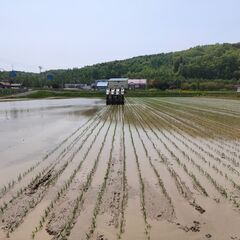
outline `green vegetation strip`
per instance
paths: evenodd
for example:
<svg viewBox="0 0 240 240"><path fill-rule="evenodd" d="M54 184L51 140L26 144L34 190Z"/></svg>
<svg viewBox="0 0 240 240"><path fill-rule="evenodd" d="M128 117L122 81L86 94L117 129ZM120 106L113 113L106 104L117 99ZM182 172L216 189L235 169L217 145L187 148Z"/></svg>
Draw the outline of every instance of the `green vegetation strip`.
<svg viewBox="0 0 240 240"><path fill-rule="evenodd" d="M168 90L164 91L152 89L147 90L130 90L126 93L125 97L216 97L223 98L240 99L240 94L236 92L232 91L192 91L172 90ZM105 91L94 91L74 90L76 91L63 90L59 91L55 90L39 90L28 94L24 96L10 96L7 98L14 99L32 99L55 98L77 98L81 97L94 98L105 98Z"/></svg>

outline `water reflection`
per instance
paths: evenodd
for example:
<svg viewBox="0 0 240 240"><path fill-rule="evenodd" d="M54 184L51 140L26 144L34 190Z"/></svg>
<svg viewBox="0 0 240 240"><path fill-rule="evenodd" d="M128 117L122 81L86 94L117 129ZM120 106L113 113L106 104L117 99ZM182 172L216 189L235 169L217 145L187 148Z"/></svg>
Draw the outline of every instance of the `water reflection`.
<svg viewBox="0 0 240 240"><path fill-rule="evenodd" d="M94 114L105 104L103 100L89 99L68 99L62 100L36 100L30 101L8 102L4 102L0 103L0 120L13 120L31 117L32 116L40 116L41 118L46 116L53 115L73 116L75 118L81 115L90 116Z"/></svg>

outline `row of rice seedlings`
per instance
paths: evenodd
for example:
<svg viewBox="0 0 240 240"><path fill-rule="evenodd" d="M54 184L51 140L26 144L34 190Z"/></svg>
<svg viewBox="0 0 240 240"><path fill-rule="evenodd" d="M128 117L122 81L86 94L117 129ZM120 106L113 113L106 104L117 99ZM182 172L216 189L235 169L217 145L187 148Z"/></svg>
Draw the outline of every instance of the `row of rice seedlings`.
<svg viewBox="0 0 240 240"><path fill-rule="evenodd" d="M149 124L149 121L145 121L145 123L149 128L154 135L157 136L158 139L168 152L172 158L172 159L176 161L176 162L186 173L193 181L199 188L203 194L207 197L208 197L208 193L207 192L194 175L194 174L186 170L188 169L185 168L185 164L182 163L180 159L168 146L153 130ZM163 155L157 147L156 145L148 134L146 130L145 131L145 132L153 146L156 151L161 159L163 159L167 157ZM134 111L137 112L137 111L138 110Z"/></svg>
<svg viewBox="0 0 240 240"><path fill-rule="evenodd" d="M222 146L223 145L217 144L215 144L215 148L207 142L205 144L205 142L201 140L200 143L208 147L208 149L212 150L214 152L221 158L227 159L229 162L233 162L231 163L236 167L240 167L240 165L238 160L239 160L240 160L240 156L238 156L236 152L233 152L228 149L225 150ZM230 154L231 155L233 156L231 157L226 154L226 153L226 152ZM236 160L237 157L239 159L237 160Z"/></svg>
<svg viewBox="0 0 240 240"><path fill-rule="evenodd" d="M65 183L63 187L58 191L56 196L55 197L51 202L48 207L44 210L44 214L41 218L39 222L38 226L36 226L32 232L32 238L34 238L37 232L41 230L45 222L51 211L52 210L53 210L55 205L63 195L65 195L74 179L76 175L80 170L88 155L93 145L96 141L96 140L106 123L106 118L105 120L95 135L91 143L87 149L87 150L83 156L81 161L80 162L77 167L73 172L69 178ZM86 141L84 141L83 144L86 143Z"/></svg>
<svg viewBox="0 0 240 240"><path fill-rule="evenodd" d="M177 177L178 176L174 169L169 167L169 164L167 162L165 157L160 159L165 163L168 170L174 179L175 181L180 194L185 198L189 197L187 196L185 191L183 189L181 185L180 185L178 180ZM156 171L157 173L157 171L155 167L152 163L151 159L150 158L150 163L153 167L155 172ZM141 139L142 143L146 153L147 153L147 150L142 140L143 139ZM163 187L163 192L166 193L166 190L164 186ZM136 127L137 133L138 131L139 138L141 138L138 130ZM171 203L171 198L169 202ZM160 158L161 157L160 155L162 154L159 154ZM145 128L144 130L146 131ZM143 126L142 128L144 128ZM183 182L182 184L184 184ZM169 196L168 198L170 198ZM148 154L147 155L148 157Z"/></svg>
<svg viewBox="0 0 240 240"><path fill-rule="evenodd" d="M172 201L170 197L167 192L163 182L157 170L152 162L152 160L147 149L141 136L137 127L134 125L137 133L141 142L146 155L149 160L149 162L155 173L158 179L160 187L161 187L162 191L167 199L168 199L169 203L172 204ZM133 109L133 112L138 116L136 120L137 121L138 121L141 127L141 128L147 137L148 139L151 143L158 154L161 160L163 160L164 159L163 154L160 153L157 149L155 144L150 137L140 119L141 118L140 114L136 114L139 112Z"/></svg>
<svg viewBox="0 0 240 240"><path fill-rule="evenodd" d="M218 173L222 176L223 176L232 183L232 186L238 190L240 189L240 186L237 184L225 173L225 176L222 171L218 169L215 165L212 165L212 168ZM212 179L210 175L208 174L205 175L211 180L211 181L220 191L223 196L227 197L227 193L225 189L221 187L219 186L221 185L216 184L216 181ZM203 156L189 147L186 143L181 141L184 145L188 147L188 149L189 149L197 154L200 159L204 161L204 163L208 163L209 166L211 166L210 162L206 160ZM173 145L177 148L179 147L175 144L177 143L172 142ZM221 160L219 159L214 158L216 161L221 162ZM168 137L164 134L166 133L161 132L167 139ZM207 154L211 157L215 157L210 154ZM239 204L235 204L237 206L239 206ZM175 135L172 136L175 137L177 139ZM186 155L184 151L183 153L185 155ZM160 132L159 128L158 129ZM169 138L168 140L170 140ZM236 199L235 202L236 203Z"/></svg>
<svg viewBox="0 0 240 240"><path fill-rule="evenodd" d="M126 154L125 137L125 119L124 115L123 108L121 108L122 120L122 139L123 157L123 166L122 173L123 171L122 180L122 193L123 195L120 208L120 226L119 230L118 239L121 239L121 236L124 232L125 214L125 207L127 203L128 194L127 193L127 185L126 168Z"/></svg>
<svg viewBox="0 0 240 240"><path fill-rule="evenodd" d="M117 124L118 124L115 118L115 125L113 134L112 138L112 142L110 152L108 161L107 166L106 172L105 173L104 180L98 193L98 194L94 209L93 210L93 215L91 220L91 224L89 228L89 230L86 234L86 239L90 239L93 236L96 225L97 217L99 213L101 207L103 196L106 190L107 184L108 179L112 164L113 153L114 147L115 139ZM102 148L104 146L105 142L105 140L102 144ZM115 110L113 114L117 114L115 112Z"/></svg>
<svg viewBox="0 0 240 240"><path fill-rule="evenodd" d="M223 196L227 197L227 193L225 189L223 188L218 184L216 182L210 175L211 174L206 173L200 166L195 164L195 165L202 174L206 175L207 178L210 179L210 180L213 184ZM162 133L175 147L176 148L179 150L178 146L168 138L167 137L164 133ZM216 166L213 166L214 170L219 173L223 176L223 174L219 169L218 170ZM194 175L192 174L191 173L192 177L197 184L198 186L199 184L196 180ZM183 151L182 150L182 154L189 159L189 158L185 152ZM206 164L208 162L201 157L202 161L203 159ZM187 172L186 166L184 166L185 172ZM208 164L210 164L209 161ZM200 185L199 187L201 188Z"/></svg>
<svg viewBox="0 0 240 240"><path fill-rule="evenodd" d="M178 190L181 196L182 195L189 203L189 204L202 213L203 213L206 211L200 207L200 206L196 204L194 199L193 199L183 190L182 185L185 185L185 183L184 183L180 180L181 183L179 183L179 181L177 178L177 174L170 166L169 168L169 164L164 155L160 153L156 146L149 136L147 132L141 122L141 120L139 120L143 130L155 149L163 163L166 165L167 169L171 175L174 179ZM202 187L197 180L193 174L192 176L197 184L196 185L201 188ZM201 189L202 192L206 194L207 194L205 190L206 189ZM146 149L144 144L142 140L143 146L145 148L145 152L147 152L147 149ZM174 214L174 209L172 205L173 210L172 215ZM138 134L140 138L140 134ZM137 127L136 130L138 131ZM179 176L178 178L180 179ZM139 112L141 112L140 110ZM139 117L141 117L140 115Z"/></svg>
<svg viewBox="0 0 240 240"><path fill-rule="evenodd" d="M174 137L187 147L189 145L184 141L188 141L188 142L193 145L202 152L211 158L215 161L222 165L226 168L228 169L235 174L239 176L240 176L240 172L239 172L228 163L227 164L224 162L225 160L232 163L236 168L237 166L238 168L239 164L234 158L231 158L227 156L221 152L206 145L209 149L215 152L219 155L223 157L221 158L219 157L214 155L214 154L204 148L199 144L195 143L195 142L188 138L183 136L182 134L178 132L178 134L185 140L182 140L174 135ZM201 155L200 153L193 149L190 150L200 157ZM202 141L200 140L198 141L202 143Z"/></svg>
<svg viewBox="0 0 240 240"><path fill-rule="evenodd" d="M214 141L210 139L206 140L206 138L204 141L200 139L198 139L198 141L209 149L213 151L219 155L221 157L222 157L224 153L224 158L232 162L234 166L239 166L239 164L237 160L234 158L238 155L234 152L231 152L229 149L225 148L221 145L218 144L218 142L214 142ZM186 128L188 128L190 129L189 125L180 126L182 125L180 124L177 126L173 124L171 126L184 138L183 134L179 131L186 132ZM188 141L189 141L203 151L212 157L214 156L209 154L212 154L206 151L206 152L204 151L206 150L198 145L200 144L197 144L191 140L189 138ZM198 130L194 129L191 129L188 133L191 137L195 138L195 135L191 132L195 132ZM227 152L234 156L234 157L231 158L227 156L224 152ZM218 148L218 149L217 149L213 147L208 143L207 143L208 141L216 147ZM218 160L220 159L218 157L214 157ZM200 132L197 132L197 134L200 134ZM167 120L163 118L166 122ZM219 148L220 150L218 150Z"/></svg>
<svg viewBox="0 0 240 240"><path fill-rule="evenodd" d="M237 159L240 160L240 154L239 149L234 147L234 146L228 144L226 140L221 138L217 138L219 139L209 139L206 142L201 140L201 143L204 145L208 146L208 148L213 150L214 151L220 155L218 156L222 156L223 153L225 155L223 156L228 158L228 156L228 155L225 154L227 153L233 157L230 157L229 155L229 158L231 158L235 161L237 162L236 158ZM211 147L212 144L215 148Z"/></svg>
<svg viewBox="0 0 240 240"><path fill-rule="evenodd" d="M224 139L220 140L223 141L222 143L230 148L232 148L234 150L239 152L239 148L240 144L239 146L239 141L234 144L238 144L237 149L236 146L229 145ZM236 156L237 155L236 152L232 151L230 151L231 154ZM222 145L219 145L218 142L215 143L216 145L217 143L220 148L221 149L222 149ZM229 120L227 123L227 128L229 125ZM207 128L207 131L209 131L209 128ZM223 151L228 150L228 151L230 150L226 149Z"/></svg>
<svg viewBox="0 0 240 240"><path fill-rule="evenodd" d="M105 112L101 117L99 116L96 117L92 123L85 128L68 146L62 150L58 157L56 158L57 162L56 161L55 165L61 161L73 148L86 133L88 133L82 141L84 144L86 141L93 132L95 129L99 124L102 121L103 117L107 114L106 112L108 111L105 111ZM69 161L72 161L75 155L82 149L83 145L82 143L79 147L75 150L70 158L71 160ZM91 129L90 133L89 134L89 129Z"/></svg>
<svg viewBox="0 0 240 240"><path fill-rule="evenodd" d="M220 113L225 114L229 116L229 114L233 116L233 117L240 118L239 112L237 111L235 110L237 109L231 108L234 106L233 102L229 101L230 100L216 99L208 99L204 101L201 101L204 99L195 99L195 103L192 98L189 103L188 99L187 102L182 102L183 106L186 104L186 105L190 105L192 108L193 106L196 107L198 109L202 109L208 111ZM211 104L214 103L211 101L216 101L215 104ZM239 106L236 107L239 108Z"/></svg>
<svg viewBox="0 0 240 240"><path fill-rule="evenodd" d="M193 130L198 130L198 134L201 135L204 133L209 137L211 135L216 135L216 133L219 132L215 129L211 131L210 131L211 129L209 125L206 130L206 124L204 127L200 127L194 123L196 123L196 116L187 112L178 112L173 115L170 113L176 112L175 107L174 109L172 108L161 105L161 113L163 112L164 108L167 108L167 110L165 110L164 114L168 115L169 117L174 119L185 125L187 128L192 127ZM222 136L218 134L218 139L222 139L223 142L222 143L227 146L229 147L225 140ZM150 102L151 104L151 106L156 106L154 107L159 108L159 107L158 103L157 105L152 102ZM235 147L235 151L239 151L239 147L237 150ZM146 102L146 101L147 100L143 101ZM202 125L201 123L200 126ZM190 116L188 115L190 114ZM155 102L155 99L154 100Z"/></svg>
<svg viewBox="0 0 240 240"><path fill-rule="evenodd" d="M181 142L184 146L196 155L197 155L199 159L200 159L206 164L211 167L218 173L222 176L224 176L223 172L217 168L217 166L211 164L210 161L207 161L204 156L203 156L198 152L194 149L192 148L182 140L177 137L176 135L169 133L170 134L177 140ZM199 149L204 151L210 157L214 160L221 164L228 169L230 168L225 165L227 164L222 163L221 159L220 159L216 157L210 153L209 153L205 150L203 150L198 144ZM225 174L225 178L230 180L231 181L233 186L239 189L240 189L240 188L231 178L230 179L226 173ZM166 135L163 131L162 133L161 130L160 131L158 126L158 129L162 134L163 135L170 141L171 141ZM176 147L174 148L178 148L177 144L174 142L171 143ZM182 152L185 157L187 155L183 150ZM185 138L183 139L187 140L189 139Z"/></svg>
<svg viewBox="0 0 240 240"><path fill-rule="evenodd" d="M37 204L41 201L44 196L46 191L49 187L51 185L55 184L57 180L59 177L67 167L68 166L68 162L67 161L59 170L59 171L54 174L51 174L51 178L44 184L45 187L41 192L37 193L37 198L31 197L33 196L29 196L25 195L28 197L28 202L27 200L28 206L25 202L24 209L24 214L22 215L18 214L20 213L15 213L19 215L18 216L15 220L14 218L14 223L13 223L9 226L7 228L3 227L3 229L7 231L6 235L9 236L9 234L13 232L23 221L24 218L28 213L31 209L35 208ZM11 208L11 205L8 207ZM2 221L4 220L2 217ZM11 201L10 204L12 203ZM15 199L17 199L16 197Z"/></svg>
<svg viewBox="0 0 240 240"><path fill-rule="evenodd" d="M187 138L180 132L179 131L178 127L174 124L170 124L168 120L167 120L163 117L158 116L156 112L151 111L152 113L162 121L164 121L165 124L161 123L164 125L162 126L166 125L169 126L175 130L184 140L184 141L179 138L175 135L172 136L181 142L181 143L187 147L189 147L186 143L185 141L191 142L193 144L198 148L201 150L206 151L194 142L192 141L188 138ZM203 158L202 157L198 152L193 149L190 150L192 151L197 155L198 155L199 158ZM208 153L206 154L213 156L208 152L207 151L204 153ZM215 158L215 160L219 160L219 158Z"/></svg>
<svg viewBox="0 0 240 240"><path fill-rule="evenodd" d="M179 124L182 124L186 126L186 128L184 132L188 132L188 128L194 123L194 121L190 121L186 116L180 117L182 116L175 114L177 113L173 113L174 110L170 108L166 108L166 107L155 103L152 101L151 100L149 104L145 99L144 103L148 108L153 109L162 117L164 116L167 117L167 121L172 121L175 126L176 122ZM194 130L198 129L199 132L198 133L196 132L197 137L198 136L201 136L203 129L196 125L197 124L193 125ZM161 109L161 111L158 110ZM209 134L208 136L210 136Z"/></svg>
<svg viewBox="0 0 240 240"><path fill-rule="evenodd" d="M226 168L230 170L231 172L235 173L239 176L240 173L233 168L229 165L225 165L227 164L223 163L221 159L215 156L211 153L208 151L207 151L200 146L194 142L187 138L177 130L176 130L181 137L184 138L184 141L177 137L176 135L172 134L173 137L179 141L185 146L189 149L195 154L202 160L206 163L208 162L209 163L201 154L192 148L185 142L186 141L187 141L191 143L200 150L206 154L214 160L220 163ZM222 172L215 167L214 170L215 170L222 175L223 175ZM176 126L172 126L170 127L174 127ZM161 120L163 120L162 117ZM169 126L168 122L167 123ZM159 130L159 127L158 128Z"/></svg>
<svg viewBox="0 0 240 240"><path fill-rule="evenodd" d="M213 136L214 135L219 137L217 138L222 140L222 144L226 146L231 147L237 151L239 152L239 148L240 146L238 143L234 142L235 146L232 146L227 143L220 133L222 131L222 127L217 127L216 124L209 125L209 119L204 119L204 120L189 112L183 111L180 112L175 109L168 107L168 115L170 111L171 112L177 111L177 117L176 115L174 116L173 117L181 121L188 126L192 126L195 129L199 129L197 130L202 131L206 134L210 136ZM196 124L197 123L204 128L199 128ZM224 132L229 135L229 131L228 130ZM181 117L183 117L183 120L181 120ZM186 121L186 119L188 119L187 123ZM161 108L162 110L162 106L161 104ZM192 121L189 120L192 119ZM204 121L204 125L203 123ZM194 126L193 124L194 122ZM207 129L206 127L207 125Z"/></svg>
<svg viewBox="0 0 240 240"><path fill-rule="evenodd" d="M147 239L150 239L150 227L151 227L147 220L147 213L145 205L145 186L141 171L141 168L139 163L139 159L136 148L133 137L131 127L129 120L129 118L127 115L128 125L129 131L134 154L136 163L137 166L139 179L141 192L140 193L141 204L141 208L145 224L145 232Z"/></svg>
<svg viewBox="0 0 240 240"><path fill-rule="evenodd" d="M92 119L91 117L88 121L87 121L72 133L61 142L54 148L42 158L43 159L39 161L22 173L19 173L17 179L18 180L11 180L8 184L3 186L0 190L0 199L10 190L16 185L14 184L21 182L21 180L25 177L35 169L43 162L48 159L51 155L55 153L59 148L63 146L63 144L67 142L70 138L78 132L89 123ZM98 116L97 116L96 119L100 117Z"/></svg>
<svg viewBox="0 0 240 240"><path fill-rule="evenodd" d="M53 181L58 178L66 168L70 162L74 159L75 155L80 151L83 145L81 145L72 155L68 161L64 164L62 166L58 172L52 178L51 182L54 183L57 181ZM47 187L51 184L47 184L47 185L43 192L41 193L39 193L38 200L39 201L34 201L32 200L29 205L27 209L26 207L25 213L23 217L25 217L28 210L32 209L41 201L44 196L47 189ZM46 169L45 169L40 173L29 183L28 187L25 187L23 191L22 190L21 188L20 192L22 194L35 182L39 179L46 173ZM19 197L19 190L17 196L13 196L13 198L8 202L11 203ZM85 142L92 133L94 129L95 128L93 128L84 140L83 142ZM10 231L11 233L21 222L19 222L15 228L11 228L8 232L8 236ZM57 171L52 167L50 171ZM5 206L4 210L7 208ZM4 211L2 212L4 213ZM41 223L40 224L41 226Z"/></svg>
<svg viewBox="0 0 240 240"><path fill-rule="evenodd" d="M172 201L166 189L162 179L154 164L153 163L153 162L146 147L142 138L137 127L134 124L135 128L135 129L141 142L147 158L148 158L150 165L152 168L158 180L158 182L162 192L168 201L172 208L172 216L174 213L174 207L172 203ZM147 137L153 145L154 149L155 148L155 144L151 141L148 135L146 130L140 121L138 120L140 124L142 129ZM158 156L161 158L162 160L162 156Z"/></svg>
<svg viewBox="0 0 240 240"><path fill-rule="evenodd" d="M198 155L200 159L202 159L206 164L207 162L208 166L212 167L215 171L216 172L222 176L226 178L225 179L230 181L231 182L233 187L239 190L240 190L240 185L239 185L235 182L234 181L226 172L225 174L220 170L219 170L217 166L213 164L211 164L211 162L206 160L202 155L195 151L193 151L193 149L186 144L185 145L185 146L197 155ZM219 163L227 169L231 171L231 172L240 176L240 174L237 170L233 168L229 165L227 165L221 161L222 160L216 157L210 153L207 155ZM199 148L200 150L202 149L200 148ZM206 152L205 149L204 152ZM184 142L183 143L184 145Z"/></svg>
<svg viewBox="0 0 240 240"><path fill-rule="evenodd" d="M226 198L228 197L228 195L226 189L224 188L219 184L216 181L212 176L199 165L181 149L169 138L162 132L161 131L162 136L163 134L167 140L180 152L181 152L187 161L192 163L199 171L201 173L210 181L220 194ZM156 137L160 140L159 135L158 136L155 132ZM195 178L193 174L191 174L193 179ZM150 118L149 121L150 122L151 122ZM206 192L205 190L204 193ZM153 122L152 124L154 124ZM151 130L151 127L150 128ZM153 132L154 134L154 131ZM162 142L163 144L163 141Z"/></svg>
<svg viewBox="0 0 240 240"><path fill-rule="evenodd" d="M84 133L87 133L83 140L82 139L83 144L79 145L79 146L70 156L67 161L69 163L71 163L75 157L80 151L83 147L87 140L93 133L94 130L101 120L100 118L99 121L96 122L92 128L91 127L91 130L87 132L88 131L84 131ZM57 162L56 161L52 167L51 167L52 169L56 167L56 165L60 163L62 159L62 156ZM90 128L87 127L87 130L89 130ZM46 172L46 169L45 170ZM44 174L44 171L43 172ZM41 178L41 175L40 176Z"/></svg>
<svg viewBox="0 0 240 240"><path fill-rule="evenodd" d="M174 169L169 166L167 162L166 164L168 169L175 181L177 188L179 192L185 199L189 198L188 193L187 195L186 190L185 192L182 186L184 185L184 184L180 178L179 176Z"/></svg>
<svg viewBox="0 0 240 240"><path fill-rule="evenodd" d="M45 168L40 172L33 178L31 180L28 184L27 186L21 188L17 191L16 195L12 195L11 199L9 200L9 204L13 202L19 198L17 197L19 197L32 185L39 179L43 176L42 175L46 174L47 170L48 171L50 170L47 168ZM8 205L8 203L4 202L2 206L0 206L1 212L4 213L4 210L7 209Z"/></svg>
<svg viewBox="0 0 240 240"><path fill-rule="evenodd" d="M64 228L59 231L59 234L53 239L67 239L71 232L71 230L75 224L76 218L78 217L80 209L84 202L84 193L88 190L91 185L93 177L97 168L100 157L104 146L106 141L107 136L109 132L110 127L112 123L112 116L109 118L111 118L110 123L106 132L104 136L104 138L97 156L95 162L94 160L94 165L90 172L87 176L86 182L84 184L83 188L81 192L76 199L74 204L73 209L68 221L64 227ZM34 232L32 236L36 236L34 234Z"/></svg>
<svg viewBox="0 0 240 240"><path fill-rule="evenodd" d="M174 110L178 111L178 113L183 112L183 114L191 115L194 116L195 120L200 126L208 125L215 131L216 131L220 132L224 134L225 133L228 137L229 135L229 133L232 137L236 136L236 129L232 129L234 128L231 126L229 126L229 121L225 124L219 121L219 120L223 119L223 116L221 116L221 119L218 115L216 119L211 119L210 114L204 114L203 113L196 110L191 110L188 108L186 112L186 106L183 106L181 107L177 104L179 110L176 109L176 103L170 104L168 102L161 100L161 102L165 104L166 107L172 108L174 104ZM230 120L230 118L227 119Z"/></svg>
<svg viewBox="0 0 240 240"><path fill-rule="evenodd" d="M222 195L226 197L226 190L219 185L211 176L210 174L209 174L198 164L186 153L181 149L180 149L178 145L169 138L166 135L166 134L159 130L164 137L180 152L182 153L182 154L188 162L190 162L204 175L212 182L215 187ZM158 136L153 130L153 133L155 133L156 137L160 140L159 134ZM162 142L163 144L163 141ZM165 146L166 148L166 145Z"/></svg>
<svg viewBox="0 0 240 240"><path fill-rule="evenodd" d="M89 130L90 128L95 129L96 127L102 119L103 115L98 115L94 120L94 121L90 122L92 123L88 125L81 133L81 134L78 135L67 147L63 149L60 155L62 160L62 158L66 157L65 156L79 141ZM105 113L106 115L106 110Z"/></svg>
<svg viewBox="0 0 240 240"><path fill-rule="evenodd" d="M200 101L203 100L198 98L194 103L194 101L192 98L189 102L189 98L187 101L177 101L177 104L184 107L186 106L186 108L193 108L195 110L207 112L214 113L218 112L224 114L231 114L235 116L233 117L237 116L235 111L230 111L222 106L222 102L220 105L219 103L219 107L211 105L207 106L207 105L201 102L200 104ZM176 103L175 101L168 101L169 99L167 101L167 102ZM179 99L182 100L184 99Z"/></svg>

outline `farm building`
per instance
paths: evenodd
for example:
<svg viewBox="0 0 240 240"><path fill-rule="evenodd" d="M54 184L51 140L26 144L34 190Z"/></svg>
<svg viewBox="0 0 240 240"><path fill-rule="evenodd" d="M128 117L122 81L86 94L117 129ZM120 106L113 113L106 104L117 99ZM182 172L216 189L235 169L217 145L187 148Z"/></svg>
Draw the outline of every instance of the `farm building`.
<svg viewBox="0 0 240 240"><path fill-rule="evenodd" d="M106 80L96 80L95 83L95 88L99 90L103 90L107 89L108 85L108 81Z"/></svg>
<svg viewBox="0 0 240 240"><path fill-rule="evenodd" d="M147 80L145 79L129 79L128 81L128 85L129 89L145 89L147 86Z"/></svg>
<svg viewBox="0 0 240 240"><path fill-rule="evenodd" d="M11 84L7 82L0 82L0 88L11 88Z"/></svg>
<svg viewBox="0 0 240 240"><path fill-rule="evenodd" d="M128 78L110 78L108 81L108 88L119 88L119 87L121 88L128 89Z"/></svg>
<svg viewBox="0 0 240 240"><path fill-rule="evenodd" d="M12 83L11 86L12 89L19 89L23 87L21 83Z"/></svg>
<svg viewBox="0 0 240 240"><path fill-rule="evenodd" d="M21 83L12 83L4 81L5 82L0 82L0 88L11 89L19 89L23 87Z"/></svg>

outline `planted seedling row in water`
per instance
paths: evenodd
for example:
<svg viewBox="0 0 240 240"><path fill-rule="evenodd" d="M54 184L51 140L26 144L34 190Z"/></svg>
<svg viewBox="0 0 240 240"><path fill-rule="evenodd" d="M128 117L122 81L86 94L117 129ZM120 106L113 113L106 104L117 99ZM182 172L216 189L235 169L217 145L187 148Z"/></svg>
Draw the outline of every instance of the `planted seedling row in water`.
<svg viewBox="0 0 240 240"><path fill-rule="evenodd" d="M98 131L95 135L90 145L84 155L81 162L79 163L77 167L64 185L57 193L57 194L54 199L46 209L45 208L44 215L41 219L38 226L36 227L32 233L32 238L34 238L37 232L42 229L43 225L43 224L51 211L54 207L54 206L65 193L66 195L66 193L70 186L77 173L78 173L81 168L82 165L85 161L89 153L92 148L92 146L96 140L104 126L105 126L106 120L102 123L102 124ZM82 146L87 142L85 141L84 141Z"/></svg>

